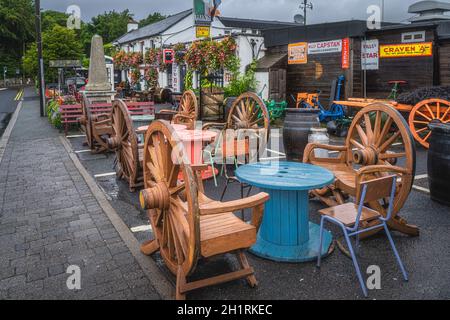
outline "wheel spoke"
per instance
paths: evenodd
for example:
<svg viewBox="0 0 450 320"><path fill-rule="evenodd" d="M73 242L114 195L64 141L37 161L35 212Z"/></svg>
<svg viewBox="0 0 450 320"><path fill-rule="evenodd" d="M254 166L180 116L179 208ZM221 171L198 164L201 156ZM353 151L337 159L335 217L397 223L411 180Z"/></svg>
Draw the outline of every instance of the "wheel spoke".
<svg viewBox="0 0 450 320"><path fill-rule="evenodd" d="M425 121L414 120L413 122L417 124L424 124L428 125L430 123Z"/></svg>
<svg viewBox="0 0 450 320"><path fill-rule="evenodd" d="M368 138L366 134L362 128L360 124L357 124L356 127L360 138L362 142L365 146L368 146L369 144Z"/></svg>
<svg viewBox="0 0 450 320"><path fill-rule="evenodd" d="M374 141L373 141L374 143L379 140L378 139L380 135L381 127L381 120L382 120L380 115L380 111L377 111L376 114L375 124L374 131Z"/></svg>
<svg viewBox="0 0 450 320"><path fill-rule="evenodd" d="M378 138L378 140L375 145L378 147L382 144L390 130L393 122L393 120L390 116L385 123L380 135Z"/></svg>
<svg viewBox="0 0 450 320"><path fill-rule="evenodd" d="M350 143L356 147L360 149L364 149L364 146L358 142L354 139L350 139Z"/></svg>
<svg viewBox="0 0 450 320"><path fill-rule="evenodd" d="M450 107L447 107L446 111L445 112L441 118L440 119L441 121L445 121L446 116L448 115L450 111Z"/></svg>
<svg viewBox="0 0 450 320"><path fill-rule="evenodd" d="M418 114L429 121L432 121L432 118L429 117L420 111L418 109L416 113Z"/></svg>
<svg viewBox="0 0 450 320"><path fill-rule="evenodd" d="M422 140L426 142L430 137L432 132L431 131L424 137L426 138L422 138L424 139Z"/></svg>
<svg viewBox="0 0 450 320"><path fill-rule="evenodd" d="M365 113L364 115L366 131L367 140L367 144L369 145L373 143L374 134L373 133L371 121L370 117L368 113Z"/></svg>
<svg viewBox="0 0 450 320"><path fill-rule="evenodd" d="M402 134L400 133L402 132L398 131L392 135L380 148L380 151L383 152L387 150L391 144L395 142L395 140Z"/></svg>
<svg viewBox="0 0 450 320"><path fill-rule="evenodd" d="M406 153L404 152L400 152L402 153L384 153L379 155L379 159L384 160L394 158L399 158L406 157Z"/></svg>
<svg viewBox="0 0 450 320"><path fill-rule="evenodd" d="M434 118L435 120L435 116L429 105L430 104L425 104L425 106L427 109L433 120Z"/></svg>

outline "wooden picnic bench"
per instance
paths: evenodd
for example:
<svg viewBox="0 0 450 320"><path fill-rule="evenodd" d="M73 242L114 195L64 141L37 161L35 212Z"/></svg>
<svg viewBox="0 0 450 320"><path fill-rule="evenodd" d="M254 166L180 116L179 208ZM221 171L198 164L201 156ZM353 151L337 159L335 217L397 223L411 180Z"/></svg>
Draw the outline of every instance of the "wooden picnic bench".
<svg viewBox="0 0 450 320"><path fill-rule="evenodd" d="M69 128L71 125L77 125L79 124L79 120L83 113L81 104L72 104L68 105L60 105L59 109L61 116L61 122L64 128L64 132L66 136L67 136Z"/></svg>

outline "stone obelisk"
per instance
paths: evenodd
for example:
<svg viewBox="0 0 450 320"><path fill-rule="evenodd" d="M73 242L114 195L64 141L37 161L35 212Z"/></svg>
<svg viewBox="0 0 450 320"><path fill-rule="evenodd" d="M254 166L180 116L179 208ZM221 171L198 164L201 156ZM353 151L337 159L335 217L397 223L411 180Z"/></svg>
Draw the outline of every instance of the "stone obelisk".
<svg viewBox="0 0 450 320"><path fill-rule="evenodd" d="M104 50L102 37L98 35L93 35L91 42L90 63L89 70L88 83L86 87L85 93L87 97L92 102L105 102L110 103L114 96L114 92L112 90L111 85L108 81Z"/></svg>

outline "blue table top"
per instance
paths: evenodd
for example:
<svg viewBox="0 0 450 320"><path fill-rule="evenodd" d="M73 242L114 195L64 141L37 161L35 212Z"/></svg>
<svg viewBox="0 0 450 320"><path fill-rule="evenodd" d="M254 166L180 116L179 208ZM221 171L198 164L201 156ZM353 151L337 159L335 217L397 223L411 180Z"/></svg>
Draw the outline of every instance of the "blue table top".
<svg viewBox="0 0 450 320"><path fill-rule="evenodd" d="M328 170L318 166L296 162L278 161L280 162L267 162L255 163L241 166L237 169L236 174L237 178L242 182L261 188L279 190L296 190L301 191L317 189L321 188L330 184L334 181L334 175Z"/></svg>

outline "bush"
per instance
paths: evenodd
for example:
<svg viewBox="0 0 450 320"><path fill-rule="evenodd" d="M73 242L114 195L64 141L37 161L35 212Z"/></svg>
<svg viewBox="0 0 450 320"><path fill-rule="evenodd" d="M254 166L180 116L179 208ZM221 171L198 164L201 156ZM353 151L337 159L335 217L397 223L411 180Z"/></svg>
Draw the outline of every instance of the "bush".
<svg viewBox="0 0 450 320"><path fill-rule="evenodd" d="M224 89L225 93L225 97L237 97L246 92L251 91L255 91L258 83L255 73L256 71L256 60L250 64L244 75L239 74L236 70L232 79L228 85Z"/></svg>

